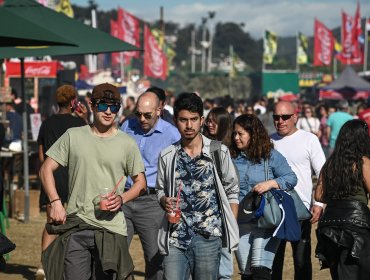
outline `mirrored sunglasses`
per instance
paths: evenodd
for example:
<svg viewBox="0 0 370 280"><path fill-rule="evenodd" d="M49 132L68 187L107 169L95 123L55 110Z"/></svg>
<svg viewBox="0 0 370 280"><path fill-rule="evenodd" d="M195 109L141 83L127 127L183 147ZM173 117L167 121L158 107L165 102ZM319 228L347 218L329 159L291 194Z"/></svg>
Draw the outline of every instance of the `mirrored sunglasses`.
<svg viewBox="0 0 370 280"><path fill-rule="evenodd" d="M107 111L107 110L109 106L111 113L117 113L119 111L120 107L120 105L118 104L111 104L109 105L105 103L99 103L98 102L97 107L98 112L103 112Z"/></svg>
<svg viewBox="0 0 370 280"><path fill-rule="evenodd" d="M280 118L284 121L288 120L295 114L286 114L278 115L274 114L273 116L273 120L275 121L279 121L280 119Z"/></svg>

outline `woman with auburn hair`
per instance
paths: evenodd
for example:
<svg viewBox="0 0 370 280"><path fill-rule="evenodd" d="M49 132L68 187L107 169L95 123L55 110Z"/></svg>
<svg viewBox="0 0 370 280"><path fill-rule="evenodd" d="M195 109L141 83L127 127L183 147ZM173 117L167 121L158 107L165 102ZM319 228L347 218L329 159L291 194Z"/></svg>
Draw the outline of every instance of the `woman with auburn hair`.
<svg viewBox="0 0 370 280"><path fill-rule="evenodd" d="M316 253L322 264L322 268L330 268L332 279L337 280L343 279L348 280L354 279L359 280L369 279L370 271L370 212L368 206L368 198L370 191L370 141L367 124L363 121L356 119L345 123L339 133L334 150L322 168L315 194L315 200L328 204L319 222L317 232L318 245L317 243Z"/></svg>
<svg viewBox="0 0 370 280"><path fill-rule="evenodd" d="M211 139L220 141L229 148L231 142L232 126L232 122L230 113L223 107L216 107L211 109L207 116L205 120L205 125L203 129L203 135Z"/></svg>
<svg viewBox="0 0 370 280"><path fill-rule="evenodd" d="M273 188L278 189L293 189L297 182L297 178L284 157L279 152L275 150L268 134L264 126L257 116L253 115L241 115L234 120L233 127L233 137L230 149L232 155L240 176L240 188L239 201L242 201L245 196L252 191L261 194L266 192ZM257 220L241 214L238 219L240 239L239 248L236 254L242 280L250 279L257 280L265 280L271 279L271 271L274 258L280 242L279 239L272 237L274 229L260 229L257 225ZM268 178L266 178L265 171L266 166L267 170Z"/></svg>

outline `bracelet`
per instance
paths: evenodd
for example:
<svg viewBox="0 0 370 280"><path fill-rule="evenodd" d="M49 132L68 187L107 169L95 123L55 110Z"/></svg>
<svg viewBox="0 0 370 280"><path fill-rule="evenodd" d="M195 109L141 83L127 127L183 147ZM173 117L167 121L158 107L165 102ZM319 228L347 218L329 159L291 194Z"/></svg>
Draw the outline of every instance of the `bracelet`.
<svg viewBox="0 0 370 280"><path fill-rule="evenodd" d="M122 195L117 195L120 197L121 201L121 205L123 205L123 199Z"/></svg>
<svg viewBox="0 0 370 280"><path fill-rule="evenodd" d="M54 202L59 201L57 200L62 200L59 198L57 198L49 202L49 206L50 205Z"/></svg>

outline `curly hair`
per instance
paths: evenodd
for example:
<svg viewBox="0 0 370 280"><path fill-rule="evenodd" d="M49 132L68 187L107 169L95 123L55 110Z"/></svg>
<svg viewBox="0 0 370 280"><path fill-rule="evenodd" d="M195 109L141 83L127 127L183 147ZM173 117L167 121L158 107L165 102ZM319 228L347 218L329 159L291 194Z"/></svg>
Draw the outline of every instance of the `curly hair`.
<svg viewBox="0 0 370 280"><path fill-rule="evenodd" d="M228 111L223 107L216 107L212 109L211 109L206 118L205 124L207 124L207 120L211 118L214 119L218 126L217 131L215 137L214 135L210 135L207 125L204 126L203 133L206 137L220 141L225 145L229 147L231 143L232 127L232 122L231 117Z"/></svg>
<svg viewBox="0 0 370 280"><path fill-rule="evenodd" d="M250 137L249 144L245 152L249 160L255 163L260 163L262 159L266 159L270 158L271 154L271 150L273 149L273 144L269 136L267 131L257 116L249 114L243 114L235 119L233 125L234 130L236 124L240 125L243 129L249 133ZM239 155L242 150L238 149L233 138L230 149L231 154L234 158Z"/></svg>
<svg viewBox="0 0 370 280"><path fill-rule="evenodd" d="M333 152L324 165L321 171L323 194L324 201L332 199L340 199L359 190L364 187L364 182L362 170L363 160L363 156L370 158L370 137L369 139L367 124L363 121L355 119L345 123L339 133Z"/></svg>

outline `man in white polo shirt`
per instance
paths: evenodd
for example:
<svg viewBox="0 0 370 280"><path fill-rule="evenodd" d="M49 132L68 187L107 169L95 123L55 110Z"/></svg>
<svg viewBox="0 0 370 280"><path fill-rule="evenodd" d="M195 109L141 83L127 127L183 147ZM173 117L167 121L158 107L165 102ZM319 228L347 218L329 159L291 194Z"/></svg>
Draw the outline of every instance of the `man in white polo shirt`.
<svg viewBox="0 0 370 280"><path fill-rule="evenodd" d="M307 280L312 280L311 248L311 224L316 223L322 214L322 204L317 202L313 201L312 196L313 185L312 180L312 168L318 177L325 160L325 156L320 144L318 137L312 133L297 129L295 125L297 120L296 110L293 104L288 102L278 102L275 107L273 116L275 128L277 132L271 136L275 149L279 151L287 160L292 169L296 174L298 181L295 189L306 206L312 212L312 219L301 221L301 227L302 233L301 240L296 242L291 242L293 252L295 275L294 279ZM275 258L272 275L273 280L282 279L282 273L284 262L284 257L286 242L281 240L281 244Z"/></svg>

